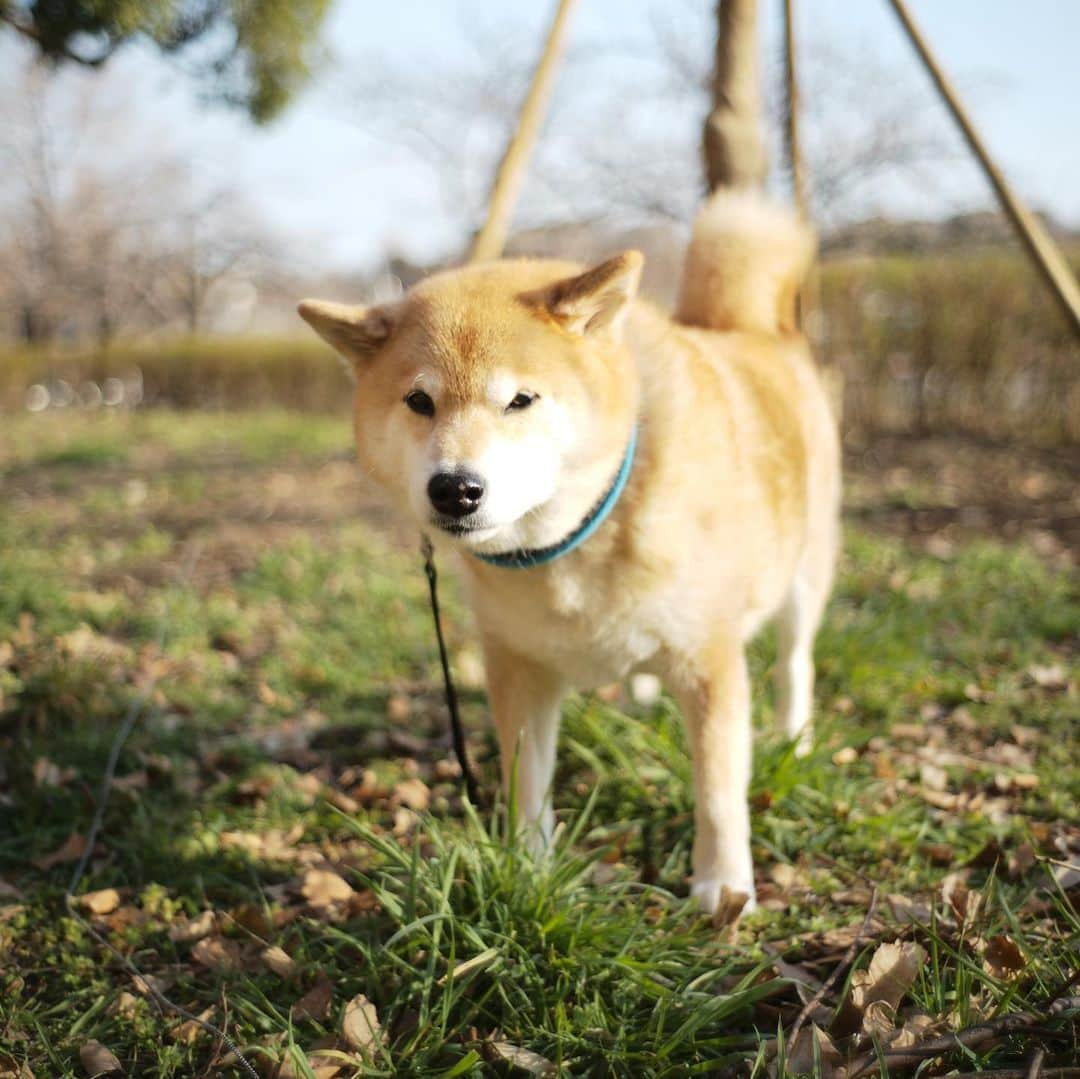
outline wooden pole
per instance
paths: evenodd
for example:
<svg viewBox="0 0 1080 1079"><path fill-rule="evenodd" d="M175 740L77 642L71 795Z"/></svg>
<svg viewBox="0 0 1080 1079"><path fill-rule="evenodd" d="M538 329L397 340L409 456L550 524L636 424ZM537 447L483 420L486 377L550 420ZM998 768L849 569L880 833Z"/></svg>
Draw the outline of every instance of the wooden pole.
<svg viewBox="0 0 1080 1079"><path fill-rule="evenodd" d="M512 213L525 177L525 168L531 155L554 85L557 66L564 50L568 21L576 0L559 0L558 7L526 97L523 103L516 127L496 171L489 199L487 218L475 239L469 257L470 262L499 258L505 245Z"/></svg>
<svg viewBox="0 0 1080 1079"><path fill-rule="evenodd" d="M793 199L801 215L806 219L808 212L804 184L798 125L799 99L797 79L794 27L793 0L785 0L783 5L785 40L784 58L785 72L785 143L791 177Z"/></svg>
<svg viewBox="0 0 1080 1079"><path fill-rule="evenodd" d="M1001 171L997 168L951 84L932 54L927 42L914 23L904 0L889 0L905 31L962 132L969 147L981 165L1008 217L1037 269L1057 298L1075 334L1080 338L1080 288L1065 259L1049 234L1012 189Z"/></svg>
<svg viewBox="0 0 1080 1079"><path fill-rule="evenodd" d="M763 185L767 168L767 157L760 124L760 95L757 62L757 0L718 0L717 11L718 28L711 91L713 107L705 123L703 145L706 173L709 189L759 187Z"/></svg>
<svg viewBox="0 0 1080 1079"><path fill-rule="evenodd" d="M784 126L785 149L790 173L793 201L800 215L805 220L809 219L804 182L799 137L799 99L796 64L793 0L783 0L784 34L785 107ZM803 286L795 297L795 321L797 327L803 328L808 309L817 308L817 287L816 273L811 269Z"/></svg>

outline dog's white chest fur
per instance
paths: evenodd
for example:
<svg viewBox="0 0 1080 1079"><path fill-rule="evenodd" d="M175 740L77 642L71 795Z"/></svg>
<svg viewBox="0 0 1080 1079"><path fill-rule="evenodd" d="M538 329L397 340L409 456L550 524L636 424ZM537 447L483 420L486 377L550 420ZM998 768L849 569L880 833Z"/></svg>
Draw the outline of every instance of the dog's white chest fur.
<svg viewBox="0 0 1080 1079"><path fill-rule="evenodd" d="M660 628L648 612L653 603L643 604L638 598L609 587L599 589L581 574L570 570L551 572L542 588L523 580L523 572L511 569L502 572L509 575L503 587L496 589L472 588L472 599L482 634L512 651L525 655L560 672L567 684L578 689L590 689L621 678L649 661L663 644Z"/></svg>

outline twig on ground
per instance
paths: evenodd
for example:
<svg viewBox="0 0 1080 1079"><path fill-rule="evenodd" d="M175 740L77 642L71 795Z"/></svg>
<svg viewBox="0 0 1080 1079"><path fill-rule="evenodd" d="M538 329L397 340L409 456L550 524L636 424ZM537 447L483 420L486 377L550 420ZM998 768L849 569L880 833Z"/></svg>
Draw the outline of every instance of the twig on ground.
<svg viewBox="0 0 1080 1079"><path fill-rule="evenodd" d="M1027 1079L1029 1072L1025 1069L992 1069L974 1072L950 1073L949 1079L994 1079ZM1080 1067L1054 1067L1040 1070L1040 1079L1080 1079Z"/></svg>
<svg viewBox="0 0 1080 1079"><path fill-rule="evenodd" d="M946 1054L959 1048L976 1049L1014 1033L1043 1034L1053 1036L1056 1032L1045 1028L1047 1016L1028 1011L994 1018L950 1034L932 1038L918 1045L895 1049L883 1049L867 1053L853 1062L847 1073L847 1079L856 1079L883 1065L891 1070L914 1066L928 1059ZM1048 1016L1053 1017L1074 1006L1073 997L1051 1002L1046 1009ZM1017 1071L1017 1075L1026 1076L1028 1071Z"/></svg>
<svg viewBox="0 0 1080 1079"><path fill-rule="evenodd" d="M859 931L832 972L803 1007L785 1037L785 1045L794 1045L806 1021L812 1013L822 1002L825 996L836 983L842 974L853 962L859 950L866 941L869 928L876 911L878 892L876 886L872 892L867 911Z"/></svg>

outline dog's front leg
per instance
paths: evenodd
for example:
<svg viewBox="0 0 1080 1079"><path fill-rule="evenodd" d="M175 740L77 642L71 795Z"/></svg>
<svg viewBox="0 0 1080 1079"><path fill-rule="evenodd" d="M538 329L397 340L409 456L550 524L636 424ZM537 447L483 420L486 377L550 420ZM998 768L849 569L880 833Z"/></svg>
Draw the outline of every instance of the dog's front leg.
<svg viewBox="0 0 1080 1079"><path fill-rule="evenodd" d="M500 764L504 790L509 793L516 779L518 820L534 853L546 849L552 835L554 823L551 795L561 704L567 686L559 674L488 640L484 648L489 698L500 746Z"/></svg>
<svg viewBox="0 0 1080 1079"><path fill-rule="evenodd" d="M747 910L753 909L755 892L750 845L748 794L752 756L752 736L749 682L742 642L726 639L712 644L703 654L691 658L681 657L671 664L668 679L683 709L691 750L695 784L695 832L692 855L693 869L692 893L709 913L716 910L724 887L748 895Z"/></svg>

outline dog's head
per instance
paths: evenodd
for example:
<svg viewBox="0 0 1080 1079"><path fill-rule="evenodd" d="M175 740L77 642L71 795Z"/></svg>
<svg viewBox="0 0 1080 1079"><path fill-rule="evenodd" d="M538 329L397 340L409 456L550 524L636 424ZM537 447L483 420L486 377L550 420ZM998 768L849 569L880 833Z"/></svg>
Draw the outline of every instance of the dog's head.
<svg viewBox="0 0 1080 1079"><path fill-rule="evenodd" d="M633 363L623 340L623 324L640 276L643 256L631 250L582 273L562 263L507 261L473 266L428 277L395 304L361 308L308 300L298 307L303 318L346 359L355 373L355 426L359 459L366 472L424 527L436 526L475 550L500 550L553 543L577 521L623 454L638 395Z"/></svg>

